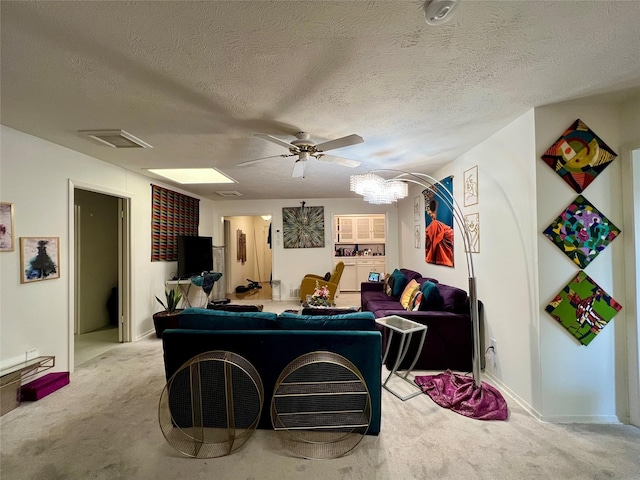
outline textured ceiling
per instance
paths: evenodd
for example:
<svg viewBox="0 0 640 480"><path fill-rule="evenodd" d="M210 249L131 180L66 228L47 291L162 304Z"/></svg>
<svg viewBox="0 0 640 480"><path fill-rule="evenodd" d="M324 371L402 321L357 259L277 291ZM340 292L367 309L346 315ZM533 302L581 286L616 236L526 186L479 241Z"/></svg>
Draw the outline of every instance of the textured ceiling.
<svg viewBox="0 0 640 480"><path fill-rule="evenodd" d="M244 199L348 197L348 175L376 168L394 168L432 173L532 107L603 93L623 91L617 98L640 92L640 1L461 1L450 22L434 28L425 24L420 1L106 2L1 2L1 123L144 175L147 168L214 166L238 181L237 185L194 185L184 189L220 201L219 190L241 191ZM274 158L248 167L236 168L239 162L285 153L286 149L252 136L257 132L268 133L290 142L297 131L307 131L317 143L357 132L366 142L330 153L365 162L355 170L312 159L307 162L306 178L291 178L293 159ZM154 146L150 149L115 150L76 133L80 129L122 128Z"/></svg>

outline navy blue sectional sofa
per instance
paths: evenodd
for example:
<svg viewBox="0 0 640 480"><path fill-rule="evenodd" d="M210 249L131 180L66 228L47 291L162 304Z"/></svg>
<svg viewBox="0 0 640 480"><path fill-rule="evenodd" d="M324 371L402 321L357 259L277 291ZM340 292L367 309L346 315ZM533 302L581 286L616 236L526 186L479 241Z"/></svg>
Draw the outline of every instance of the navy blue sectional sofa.
<svg viewBox="0 0 640 480"><path fill-rule="evenodd" d="M271 429L270 404L275 384L280 374L290 362L304 354L317 351L328 351L341 355L353 363L363 376L371 397L372 417L368 433L376 435L380 432L381 406L381 334L376 328L373 314L368 312L329 316L308 316L286 313L280 315L264 312L231 312L210 310L198 308L188 308L179 315L179 328L165 330L162 335L166 378L170 378L183 364L196 355L213 350L221 350L233 352L247 359L259 372L264 388L264 404L258 428Z"/></svg>

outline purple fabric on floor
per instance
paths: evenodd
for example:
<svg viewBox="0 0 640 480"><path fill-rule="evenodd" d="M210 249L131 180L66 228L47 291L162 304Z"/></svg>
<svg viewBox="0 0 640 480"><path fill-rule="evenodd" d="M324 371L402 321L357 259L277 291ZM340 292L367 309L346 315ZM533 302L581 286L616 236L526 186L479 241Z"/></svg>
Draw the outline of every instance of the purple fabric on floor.
<svg viewBox="0 0 640 480"><path fill-rule="evenodd" d="M441 374L434 375L416 376L414 382L441 407L450 409L455 412L464 416L482 420L504 420L508 418L508 409L506 401L500 392L494 387L482 381L480 388L476 388L472 377L452 373L448 370Z"/></svg>

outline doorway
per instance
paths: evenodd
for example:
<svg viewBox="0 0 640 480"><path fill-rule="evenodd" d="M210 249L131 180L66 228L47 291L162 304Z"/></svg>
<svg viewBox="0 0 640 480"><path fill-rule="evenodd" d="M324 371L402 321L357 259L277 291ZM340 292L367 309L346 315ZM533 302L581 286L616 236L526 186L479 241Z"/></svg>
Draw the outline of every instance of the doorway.
<svg viewBox="0 0 640 480"><path fill-rule="evenodd" d="M640 314L640 256L640 148L634 148L629 154L630 173L627 178L631 183L630 193L631 197L630 208L626 218L631 224L633 233L628 236L630 240L627 248L633 251L629 257L635 259L634 264L628 264L628 269L626 273L627 285L627 298L633 302L633 308L628 310L635 313L629 320L627 327L628 364L630 424L640 427Z"/></svg>
<svg viewBox="0 0 640 480"><path fill-rule="evenodd" d="M72 189L73 222L71 228L72 247L71 268L73 275L71 290L73 295L70 334L70 366L75 367L102 354L122 342L130 341L130 312L129 273L130 257L129 199L93 188L86 188L75 184Z"/></svg>
<svg viewBox="0 0 640 480"><path fill-rule="evenodd" d="M223 218L224 226L224 241L226 249L225 269L227 273L226 292L230 298L236 299L236 287L241 285L246 286L249 279L257 282L263 287L251 293L259 299L272 299L271 288L273 257L271 245L271 215L252 215L250 216L227 216Z"/></svg>

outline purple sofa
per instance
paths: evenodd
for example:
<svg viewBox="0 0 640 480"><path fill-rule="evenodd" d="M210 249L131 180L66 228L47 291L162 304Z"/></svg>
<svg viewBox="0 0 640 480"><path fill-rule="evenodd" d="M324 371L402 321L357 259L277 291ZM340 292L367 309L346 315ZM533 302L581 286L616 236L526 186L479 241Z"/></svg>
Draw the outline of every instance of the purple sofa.
<svg viewBox="0 0 640 480"><path fill-rule="evenodd" d="M376 318L395 315L424 324L428 327L424 345L414 369L423 370L444 370L448 369L466 372L472 371L472 356L473 344L468 295L464 290L439 283L436 279L422 277L420 273L406 269L399 269L409 281L414 278L421 286L427 279L436 284L443 300L441 310L428 310L408 311L403 308L398 297L390 297L383 290L383 283L361 283L361 310L373 312ZM404 369L408 368L417 351L420 335L415 334L408 352L400 368ZM395 335L385 364L390 370L396 357L399 336ZM378 326L383 335L383 350L388 342L388 330Z"/></svg>

